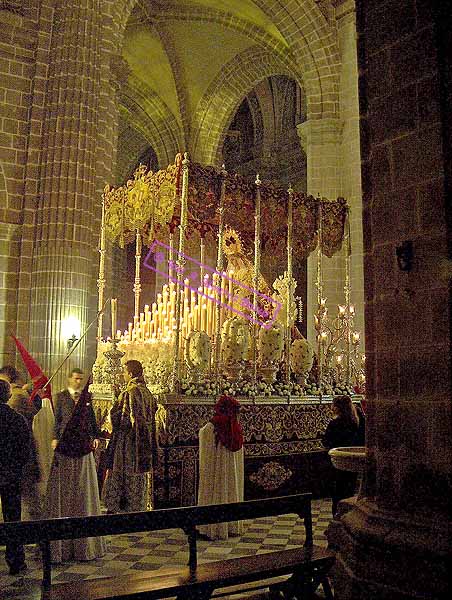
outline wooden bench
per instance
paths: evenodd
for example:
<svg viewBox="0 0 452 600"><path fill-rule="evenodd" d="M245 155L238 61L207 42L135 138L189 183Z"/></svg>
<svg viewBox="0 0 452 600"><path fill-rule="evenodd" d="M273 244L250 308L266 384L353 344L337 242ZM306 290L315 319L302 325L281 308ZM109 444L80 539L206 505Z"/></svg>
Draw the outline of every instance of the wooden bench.
<svg viewBox="0 0 452 600"><path fill-rule="evenodd" d="M66 518L29 522L3 523L0 527L0 544L5 544L9 538L24 544L41 543L43 559L42 600L99 600L103 599L146 600L174 597L182 600L211 598L216 589L259 582L258 588L269 587L273 598L312 598L316 588L322 584L327 600L333 597L327 574L335 560L334 553L313 544L311 494L300 494L291 496L219 505L165 509L146 512L79 518ZM51 584L50 542L56 540L124 534L170 529L181 528L188 537L189 561L187 567L153 573L144 573L55 584ZM304 522L306 534L305 543L303 547L205 563L197 566L197 526L201 525L274 516L283 514L297 514ZM291 576L285 581L270 586L262 581L285 575Z"/></svg>

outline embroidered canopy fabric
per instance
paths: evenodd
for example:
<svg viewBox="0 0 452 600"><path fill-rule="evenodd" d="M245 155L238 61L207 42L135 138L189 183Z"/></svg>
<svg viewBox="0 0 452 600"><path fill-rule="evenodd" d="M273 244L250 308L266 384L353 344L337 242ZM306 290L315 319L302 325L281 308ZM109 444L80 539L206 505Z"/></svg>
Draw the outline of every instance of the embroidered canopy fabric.
<svg viewBox="0 0 452 600"><path fill-rule="evenodd" d="M104 190L106 232L109 238L123 244L132 240L137 229L142 233L146 242L151 244L154 239L167 240L170 232L174 232L179 222L181 167L181 155L177 155L174 164L153 174L140 165L133 178L123 187ZM236 174L224 174L212 167L190 163L188 177L188 202L187 253L191 246L199 247L199 237L205 238L207 242L216 240L218 224L218 215L222 178L225 177L226 188L224 219L225 224L239 233L247 251L252 253L254 242L254 210L257 185ZM297 192L293 192L293 252L298 259L306 258L317 246L320 218L322 227L322 253L329 257L339 251L343 241L347 207L346 201L342 198L335 200L319 199ZM262 251L276 257L285 256L287 239L287 213L288 191L280 187L261 183L261 236Z"/></svg>

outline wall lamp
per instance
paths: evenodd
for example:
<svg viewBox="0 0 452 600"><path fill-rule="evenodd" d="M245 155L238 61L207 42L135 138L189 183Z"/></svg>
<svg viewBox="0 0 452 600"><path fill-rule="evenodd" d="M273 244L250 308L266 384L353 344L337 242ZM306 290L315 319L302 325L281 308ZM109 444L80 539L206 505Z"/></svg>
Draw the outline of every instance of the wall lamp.
<svg viewBox="0 0 452 600"><path fill-rule="evenodd" d="M70 316L62 321L61 328L61 335L64 340L66 340L67 348L69 350L73 347L75 343L79 340L81 332L81 324L79 319L73 316Z"/></svg>

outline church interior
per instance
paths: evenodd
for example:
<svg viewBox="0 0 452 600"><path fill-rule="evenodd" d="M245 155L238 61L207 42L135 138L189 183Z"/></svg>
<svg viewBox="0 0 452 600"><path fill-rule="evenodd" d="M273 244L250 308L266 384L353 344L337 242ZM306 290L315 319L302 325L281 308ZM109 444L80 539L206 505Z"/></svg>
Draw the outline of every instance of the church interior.
<svg viewBox="0 0 452 600"><path fill-rule="evenodd" d="M40 0L0 0L0 240L0 365L13 365L28 379L20 348L25 347L58 392L76 367L91 375L90 391L99 429L111 435L108 417L117 387L123 386L121 360L140 360L148 387L158 400L157 420L161 431L159 459L153 473L153 509L196 506L200 473L198 431L209 421L216 398L225 393L239 400L244 452L244 500L256 500L302 493L313 494L314 541L335 554L330 578L337 600L446 599L450 559L451 435L452 118L452 38L447 4L434 0ZM115 537L105 558L55 571L55 582L67 582L129 572L148 573L187 561L183 537L173 530ZM198 546L203 562L303 545L295 515L250 523L240 538ZM333 398L345 394L365 412L365 445L353 457L330 456L321 439L333 414ZM332 520L329 488L332 468L342 461L361 474L356 495L343 501ZM39 560L32 576L21 581L8 577L0 546L0 597L27 600L40 597ZM267 598L275 596L238 589L234 597Z"/></svg>

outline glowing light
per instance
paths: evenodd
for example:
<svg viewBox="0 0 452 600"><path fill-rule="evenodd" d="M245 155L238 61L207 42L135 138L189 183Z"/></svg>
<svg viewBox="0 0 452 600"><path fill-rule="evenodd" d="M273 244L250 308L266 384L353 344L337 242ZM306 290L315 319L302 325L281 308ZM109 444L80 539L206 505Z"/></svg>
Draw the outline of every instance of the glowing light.
<svg viewBox="0 0 452 600"><path fill-rule="evenodd" d="M73 316L69 316L61 322L61 335L66 341L73 337L79 339L81 334L81 322L77 317Z"/></svg>

